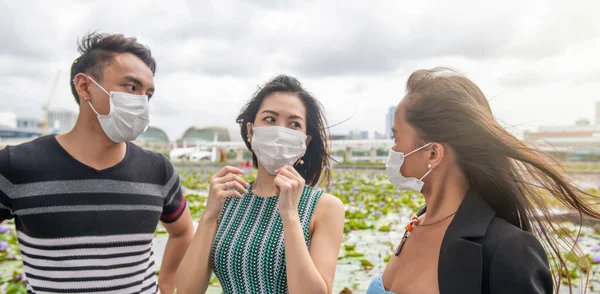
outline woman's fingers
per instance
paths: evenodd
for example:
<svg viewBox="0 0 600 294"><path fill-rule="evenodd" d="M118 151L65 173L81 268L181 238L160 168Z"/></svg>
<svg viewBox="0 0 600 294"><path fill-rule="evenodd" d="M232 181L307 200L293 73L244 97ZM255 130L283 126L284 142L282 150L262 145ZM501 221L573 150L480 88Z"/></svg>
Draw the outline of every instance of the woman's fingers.
<svg viewBox="0 0 600 294"><path fill-rule="evenodd" d="M225 166L212 176L214 177L212 178L221 178L225 176L230 173L235 174L243 174L243 170L240 169L235 167L229 166Z"/></svg>
<svg viewBox="0 0 600 294"><path fill-rule="evenodd" d="M277 175L279 176L276 176L274 182L277 188L278 187L280 191L289 191L291 188L291 186L286 177L281 175Z"/></svg>
<svg viewBox="0 0 600 294"><path fill-rule="evenodd" d="M246 188L244 187L242 183L235 181L231 182L227 182L226 184L227 184L226 190L238 190L244 192L244 194L247 194L248 192Z"/></svg>
<svg viewBox="0 0 600 294"><path fill-rule="evenodd" d="M236 190L225 190L227 191L222 191L220 192L222 197L227 198L233 196L237 198L242 199L243 197L243 195Z"/></svg>
<svg viewBox="0 0 600 294"><path fill-rule="evenodd" d="M292 172L287 169L281 169L278 174L278 176L282 176L284 180L285 180L288 182L293 181L297 181L297 179L296 175L292 173Z"/></svg>

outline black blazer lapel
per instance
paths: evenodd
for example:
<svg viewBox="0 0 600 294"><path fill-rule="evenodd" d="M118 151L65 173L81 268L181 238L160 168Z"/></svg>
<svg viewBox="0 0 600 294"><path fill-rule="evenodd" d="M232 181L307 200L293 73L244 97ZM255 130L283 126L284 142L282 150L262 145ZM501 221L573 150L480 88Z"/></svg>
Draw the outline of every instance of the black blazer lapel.
<svg viewBox="0 0 600 294"><path fill-rule="evenodd" d="M470 190L463 201L447 230L443 240L440 252L438 270L438 281L441 294L458 293L470 294L473 293L482 293L482 276L483 266L482 245L475 241L485 235L488 227L495 215L495 211L482 199L479 197L475 191Z"/></svg>

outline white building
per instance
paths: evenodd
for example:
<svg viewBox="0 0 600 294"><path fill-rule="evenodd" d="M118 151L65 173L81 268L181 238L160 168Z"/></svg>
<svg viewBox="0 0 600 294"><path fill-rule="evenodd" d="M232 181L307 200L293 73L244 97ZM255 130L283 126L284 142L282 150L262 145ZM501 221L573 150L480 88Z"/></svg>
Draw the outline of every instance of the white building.
<svg viewBox="0 0 600 294"><path fill-rule="evenodd" d="M555 153L564 153L566 157L576 159L591 155L600 156L600 101L596 105L596 124L592 124L588 119L578 119L574 125L564 126L540 126L537 131L533 132L525 132L525 141L541 148L542 150Z"/></svg>
<svg viewBox="0 0 600 294"><path fill-rule="evenodd" d="M40 122L38 118L32 117L18 117L17 120L17 128L30 129L39 129L40 127Z"/></svg>
<svg viewBox="0 0 600 294"><path fill-rule="evenodd" d="M77 119L77 113L72 111L63 109L55 110L57 109L48 111L48 128L53 131L51 133L63 134L71 131L75 124Z"/></svg>

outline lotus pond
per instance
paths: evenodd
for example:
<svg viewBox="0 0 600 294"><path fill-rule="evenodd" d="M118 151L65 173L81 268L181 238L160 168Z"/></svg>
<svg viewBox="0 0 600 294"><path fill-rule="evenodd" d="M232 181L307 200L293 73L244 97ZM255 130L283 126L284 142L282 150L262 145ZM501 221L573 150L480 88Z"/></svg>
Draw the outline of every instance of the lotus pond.
<svg viewBox="0 0 600 294"><path fill-rule="evenodd" d="M376 275L382 272L403 232L403 228L415 211L424 204L422 197L417 194L396 191L387 180L384 170L376 169L349 169L342 168L334 170L330 184L320 188L342 199L346 207L345 235L339 257L334 285L334 293L364 293L371 279ZM25 293L25 278L22 274L21 264L13 222L8 222L0 225L0 293ZM180 168L181 182L194 218L198 220L204 208L208 186L208 179L219 167L204 166L191 169ZM582 228L578 240L590 264L590 280L588 284L588 293L600 292L600 226ZM585 282L585 275L581 270L577 270L577 265L583 261L570 254L568 260L570 271L561 274L572 276L576 286ZM160 225L155 234L155 244L156 262L160 263L167 237L166 231ZM596 196L600 187L600 174L588 175L579 180L587 189L591 189ZM571 233L574 237L579 231L579 227L569 222L562 222L563 234ZM207 293L223 293L214 275ZM247 170L245 177L251 181L255 176L255 172ZM568 293L568 287L562 287L561 292ZM580 286L574 293L583 292Z"/></svg>

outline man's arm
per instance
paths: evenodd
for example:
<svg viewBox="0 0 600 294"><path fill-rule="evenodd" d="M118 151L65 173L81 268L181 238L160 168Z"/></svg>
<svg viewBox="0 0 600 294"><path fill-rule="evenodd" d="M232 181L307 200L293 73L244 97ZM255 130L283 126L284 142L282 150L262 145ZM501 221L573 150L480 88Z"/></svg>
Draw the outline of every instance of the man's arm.
<svg viewBox="0 0 600 294"><path fill-rule="evenodd" d="M186 207L184 212L177 221L170 223L163 223L169 235L168 241L165 250L161 266L158 283L161 293L173 294L175 287L175 278L178 267L189 246L194 234L194 230L192 222L192 218L188 207Z"/></svg>
<svg viewBox="0 0 600 294"><path fill-rule="evenodd" d="M169 235L163 258L159 275L158 286L162 294L163 293L173 294L175 287L175 278L178 267L189 246L194 233L191 214L180 185L179 177L173 165L164 157L166 167L164 192L165 194L163 212L161 216L161 220Z"/></svg>

